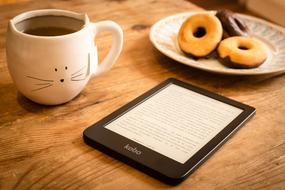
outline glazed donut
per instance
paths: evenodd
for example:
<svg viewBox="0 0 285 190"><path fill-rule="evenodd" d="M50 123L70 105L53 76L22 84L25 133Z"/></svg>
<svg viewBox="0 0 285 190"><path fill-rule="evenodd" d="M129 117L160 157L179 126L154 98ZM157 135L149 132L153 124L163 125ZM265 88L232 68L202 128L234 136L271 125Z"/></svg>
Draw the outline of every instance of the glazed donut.
<svg viewBox="0 0 285 190"><path fill-rule="evenodd" d="M249 68L253 68L257 67L263 63L266 60L267 56L267 50L264 44L258 40L252 38L246 37L236 36L234 37L230 37L223 40L221 42L218 48L218 54L221 59L222 62L227 66L234 68L244 69Z"/></svg>
<svg viewBox="0 0 285 190"><path fill-rule="evenodd" d="M217 11L216 15L221 22L222 26L224 30L224 38L232 36L248 36L249 29L248 28L244 23L244 22L237 17L232 11L226 10L221 10Z"/></svg>
<svg viewBox="0 0 285 190"><path fill-rule="evenodd" d="M182 25L179 31L178 37L178 41L180 49L185 53L194 57L203 57L208 55L215 50L217 46L221 40L223 32L222 26L220 22L216 16L212 14L203 13L199 14L196 14L189 17Z"/></svg>

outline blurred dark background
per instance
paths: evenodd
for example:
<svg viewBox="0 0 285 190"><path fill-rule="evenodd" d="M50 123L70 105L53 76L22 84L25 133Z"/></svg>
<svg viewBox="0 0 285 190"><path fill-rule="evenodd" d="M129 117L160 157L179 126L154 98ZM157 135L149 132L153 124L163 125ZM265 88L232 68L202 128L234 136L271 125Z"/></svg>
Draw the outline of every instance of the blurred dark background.
<svg viewBox="0 0 285 190"><path fill-rule="evenodd" d="M228 9L233 11L259 17L270 21L276 23L285 27L285 0L187 0L207 10L211 10ZM10 4L22 2L28 2L33 0L0 0L0 5L3 4ZM108 1L112 1L110 0L105 0ZM81 2L84 3L84 1Z"/></svg>
<svg viewBox="0 0 285 190"><path fill-rule="evenodd" d="M232 0L187 0L205 9L210 10L228 9L233 11L259 17L270 21L280 25L285 26L285 0Z"/></svg>
<svg viewBox="0 0 285 190"><path fill-rule="evenodd" d="M242 3L237 0L187 0L205 9L210 10L224 9L228 9L237 12L243 13L247 13L250 11L247 11L243 3Z"/></svg>

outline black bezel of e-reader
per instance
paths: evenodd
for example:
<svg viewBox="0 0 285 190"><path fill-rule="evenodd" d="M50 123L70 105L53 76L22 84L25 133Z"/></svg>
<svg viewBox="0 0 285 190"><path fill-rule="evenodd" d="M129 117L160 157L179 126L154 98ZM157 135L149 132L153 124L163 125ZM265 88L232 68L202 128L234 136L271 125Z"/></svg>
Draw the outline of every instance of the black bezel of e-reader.
<svg viewBox="0 0 285 190"><path fill-rule="evenodd" d="M174 185L184 180L188 176L219 147L241 126L255 113L255 108L225 97L219 95L183 82L172 78L170 78L117 110L88 128L84 131L83 136L85 143L138 169L166 183ZM234 106L243 110L237 117L213 138L204 146L183 164L180 163L131 140L116 133L104 127L115 120L157 93L166 87L171 84L174 84L187 89L225 103ZM143 153L138 155L123 148L128 144L135 147Z"/></svg>

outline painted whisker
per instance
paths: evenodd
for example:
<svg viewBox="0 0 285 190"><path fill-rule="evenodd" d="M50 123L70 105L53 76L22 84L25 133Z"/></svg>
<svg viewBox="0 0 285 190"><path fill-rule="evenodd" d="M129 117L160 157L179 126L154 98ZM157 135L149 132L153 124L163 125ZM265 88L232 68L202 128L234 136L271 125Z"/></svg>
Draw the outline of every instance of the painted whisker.
<svg viewBox="0 0 285 190"><path fill-rule="evenodd" d="M83 75L85 73L83 73L76 75L71 77L71 78L75 78Z"/></svg>
<svg viewBox="0 0 285 190"><path fill-rule="evenodd" d="M36 91L47 88L53 85L54 84L49 84L49 85L35 89L31 90L33 91Z"/></svg>
<svg viewBox="0 0 285 190"><path fill-rule="evenodd" d="M87 79L85 78L81 79L71 79L71 81L81 81Z"/></svg>
<svg viewBox="0 0 285 190"><path fill-rule="evenodd" d="M38 84L34 84L37 85L48 85L52 83L36 83Z"/></svg>
<svg viewBox="0 0 285 190"><path fill-rule="evenodd" d="M37 80L41 81L52 82L53 82L53 80L43 79L30 76L26 76L26 77Z"/></svg>
<svg viewBox="0 0 285 190"><path fill-rule="evenodd" d="M83 67L82 68L71 75L71 81L82 81L84 80L89 76L90 72L90 53L88 53L88 64ZM83 78L80 76L84 75L84 73L82 73L82 70L86 68L87 66L87 72L86 70L85 76L83 76ZM81 77L82 78L76 79L79 77Z"/></svg>
<svg viewBox="0 0 285 190"><path fill-rule="evenodd" d="M85 78L89 75L90 69L90 53L88 53L88 65L86 65L77 71L75 73L71 74L71 78L77 77L82 75L84 73L80 74L82 70L86 68L87 66L87 70Z"/></svg>
<svg viewBox="0 0 285 190"><path fill-rule="evenodd" d="M86 66L86 65L74 73L70 75L72 76L77 74L81 72Z"/></svg>
<svg viewBox="0 0 285 190"><path fill-rule="evenodd" d="M84 75L84 73L82 73L75 76L72 76L71 79L71 81L81 81L86 79L88 75L85 74L85 75L86 76L81 76ZM83 78L82 79L82 77L83 77Z"/></svg>

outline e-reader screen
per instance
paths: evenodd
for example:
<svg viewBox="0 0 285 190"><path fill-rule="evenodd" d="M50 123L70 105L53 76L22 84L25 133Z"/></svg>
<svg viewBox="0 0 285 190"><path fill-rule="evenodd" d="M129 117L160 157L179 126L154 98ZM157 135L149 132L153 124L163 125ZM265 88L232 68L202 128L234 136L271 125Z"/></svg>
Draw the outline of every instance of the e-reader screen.
<svg viewBox="0 0 285 190"><path fill-rule="evenodd" d="M175 84L171 83L141 103L122 115L108 123L105 128L140 144L169 158L183 164L220 132L224 128L242 113L244 110L234 106L185 88Z"/></svg>

